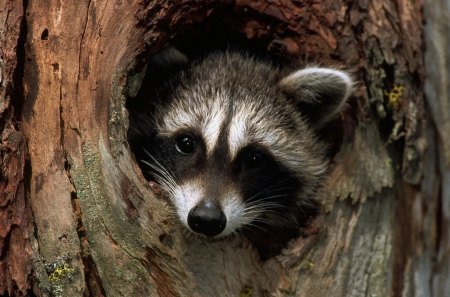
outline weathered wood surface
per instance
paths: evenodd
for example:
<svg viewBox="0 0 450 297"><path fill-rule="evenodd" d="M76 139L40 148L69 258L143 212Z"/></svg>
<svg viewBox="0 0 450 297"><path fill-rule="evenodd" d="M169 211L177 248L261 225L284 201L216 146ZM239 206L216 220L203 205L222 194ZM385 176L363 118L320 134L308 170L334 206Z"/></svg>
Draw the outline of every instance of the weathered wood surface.
<svg viewBox="0 0 450 297"><path fill-rule="evenodd" d="M31 229L33 225L29 202L25 194L26 190L25 160L26 152L26 143L17 123L16 112L13 101L18 99L21 95L21 72L16 54L21 52L20 48L23 41L20 34L23 23L23 8L21 4L10 1L0 1L0 296L7 292L26 294L31 291L32 252L31 241L32 234Z"/></svg>
<svg viewBox="0 0 450 297"><path fill-rule="evenodd" d="M450 38L449 34L450 30L450 2L441 0L425 1L424 11L426 22L424 29L424 35L426 43L426 49L425 61L427 78L425 84L426 101L430 113L428 136L429 150L427 162L430 166L424 170L425 177L422 183L422 192L419 197L421 198L425 215L421 218L423 224L420 253L418 259L421 263L420 267L415 274L420 276L425 284L423 292L424 297L431 290L435 296L444 296L449 295L450 289L450 62L449 58ZM437 230L436 235L430 227L433 217ZM434 262L425 261L429 257L435 257Z"/></svg>
<svg viewBox="0 0 450 297"><path fill-rule="evenodd" d="M0 64L0 127L2 132L0 190L0 295L20 296L32 292L38 296L234 296L247 292L257 296L444 296L449 292L449 198L448 117L448 97L443 96L449 83L430 76L428 102L432 110L433 125L424 105L423 87L424 77L423 58L422 3L415 1L321 1L173 1L30 1L4 0L0 7L0 42L2 46ZM165 200L154 195L133 160L126 141L127 115L125 107L126 96L139 82L140 73L147 58L168 43L197 37L219 28L221 34L227 30L237 32L275 54L350 68L359 82L353 102L344 118L344 142L327 185L329 191L324 200L324 214L316 220L309 236L295 240L277 257L263 263L248 242L242 238L209 244L183 238ZM443 12L428 6L427 17ZM440 21L426 26L444 26Z"/></svg>

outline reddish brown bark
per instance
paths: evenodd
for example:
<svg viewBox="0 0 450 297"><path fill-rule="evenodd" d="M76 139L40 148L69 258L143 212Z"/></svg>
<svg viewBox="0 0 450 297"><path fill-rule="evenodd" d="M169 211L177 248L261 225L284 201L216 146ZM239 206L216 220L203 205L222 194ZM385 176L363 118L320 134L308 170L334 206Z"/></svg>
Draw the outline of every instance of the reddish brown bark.
<svg viewBox="0 0 450 297"><path fill-rule="evenodd" d="M0 65L0 294L8 293L12 295L26 295L31 291L32 252L30 240L30 234L32 234L32 216L26 194L26 145L23 135L19 130L17 120L14 116L14 100L20 100L21 79L20 62L17 58L22 43L21 34L23 11L22 4L11 1L5 1L0 4Z"/></svg>

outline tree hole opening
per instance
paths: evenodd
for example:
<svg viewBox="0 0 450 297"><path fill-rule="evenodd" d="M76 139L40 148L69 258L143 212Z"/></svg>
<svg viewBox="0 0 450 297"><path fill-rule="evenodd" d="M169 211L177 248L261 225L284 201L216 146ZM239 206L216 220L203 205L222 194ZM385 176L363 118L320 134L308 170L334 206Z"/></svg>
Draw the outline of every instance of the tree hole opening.
<svg viewBox="0 0 450 297"><path fill-rule="evenodd" d="M261 15L253 15L245 8L237 12L226 6L212 12L210 16L203 22L191 26L183 32L178 34L169 42L156 51L156 54L168 47L173 47L182 53L188 58L189 64L194 63L211 53L229 51L241 52L278 67L299 62L299 53L298 48L279 36L278 32L274 28L280 25L275 20ZM152 95L153 89L161 86L162 80L158 80L158 71L151 67L151 61L154 55L144 54L138 57L135 67L129 74L127 87L128 91L126 105L129 115L130 126L128 137L131 149L144 176L148 180L153 180L148 167L142 160L148 157L138 152L140 147L145 147L151 143L135 142L133 138L133 126L144 124L141 115L143 110L151 109ZM291 51L295 48L295 54Z"/></svg>
<svg viewBox="0 0 450 297"><path fill-rule="evenodd" d="M170 108L170 105L158 104L171 92L175 89L170 77L185 71L176 65L168 70L159 68L165 59L155 58L167 48L174 48L185 56L175 58L183 65L184 58L192 65L217 52L231 51L249 54L257 60L262 61L276 71L288 67L291 74L294 66L300 67L302 63L310 62L315 57L301 58L304 53L299 44L302 38L284 35L280 32L292 32L283 27L282 23L266 16L254 15L244 9L238 13L224 9L211 13L204 22L192 26L181 32L176 32L173 38L157 50L151 48L151 53L139 56L134 68L129 74L127 86L128 95L126 104L129 114L129 122L128 139L131 149L145 179L152 183L156 182L172 196L180 195L180 176L192 176L192 181L198 177L195 167L206 160L196 150L207 152L208 143L199 136L199 132L187 129L168 139L154 140L159 137L153 129L156 122L162 120L153 116L158 109ZM294 201L282 202L282 206L297 211L281 226L272 226L264 220L251 222L264 232L246 232L247 236L258 248L262 257L270 257L278 253L288 240L301 235L303 231L308 228L320 211L319 203L311 197L318 185L308 180L294 179L295 175L291 168L283 167L277 156L273 156L264 149L257 146L248 146L232 159L234 168L229 170L234 173L240 165L250 172L261 170L256 173L248 173L245 179L250 176L265 177L260 180L251 182L255 184L262 180L266 186L272 183L289 190L289 195L294 197L300 189L309 195L308 200L298 204ZM187 214L179 219L184 226L206 235L226 233L229 216L224 216L225 208L219 198L215 198L209 201L190 204L186 201L186 209L176 212ZM218 174L222 176L209 181L226 188L227 177L222 173L229 169L221 163L224 155L218 154L207 158L217 158L217 166L212 166L210 175ZM230 138L213 129L210 137L225 139ZM152 146L164 151L164 158L153 155ZM281 213L279 201L271 201L270 207L275 208L275 212ZM243 162L239 165L233 160L247 160L252 157L252 164L257 166L248 166L249 162ZM271 198L285 197L285 193L274 191ZM322 180L325 170L315 174L314 180ZM201 225L208 220L214 222L216 228ZM188 220L193 210L199 208L194 219ZM288 73L280 71L277 82ZM221 197L221 194L207 192L215 197ZM172 204L177 199L184 199L171 197ZM321 168L317 157L317 168ZM258 196L258 192L254 191L253 196ZM183 117L182 112L175 116ZM173 167L178 171L175 176ZM324 148L316 148L320 151Z"/></svg>

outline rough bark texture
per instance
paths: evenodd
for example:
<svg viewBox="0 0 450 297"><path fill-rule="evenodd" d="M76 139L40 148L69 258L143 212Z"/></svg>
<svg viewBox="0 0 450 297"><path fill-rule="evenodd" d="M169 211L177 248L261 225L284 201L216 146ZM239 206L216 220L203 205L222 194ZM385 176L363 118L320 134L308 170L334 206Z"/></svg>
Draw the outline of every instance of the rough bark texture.
<svg viewBox="0 0 450 297"><path fill-rule="evenodd" d="M20 44L24 42L21 33L23 29L23 8L21 3L14 3L10 1L2 1L0 5L0 295L9 292L17 296L26 295L31 291L32 252L30 235L32 236L31 227L33 218L30 210L30 206L26 196L26 187L25 180L28 178L25 173L26 163L26 149L25 140L22 133L18 131L15 116L15 112L12 101L21 96L20 76L23 74L16 55L21 53Z"/></svg>
<svg viewBox="0 0 450 297"><path fill-rule="evenodd" d="M426 1L425 10L426 25L424 32L427 48L425 60L427 78L425 85L426 99L430 113L430 125L427 132L429 147L426 160L428 167L424 170L426 178L422 181L422 193L416 197L424 204L429 202L433 208L424 207L421 219L423 223L421 248L416 258L418 263L415 274L428 284L423 288L424 295L431 291L437 296L447 296L450 291L450 178L450 61L449 57L450 39L448 32L450 32L450 1ZM430 218L436 218L436 235L430 225ZM431 261L430 257L435 257L435 262ZM437 214L433 213L436 208Z"/></svg>
<svg viewBox="0 0 450 297"><path fill-rule="evenodd" d="M424 99L424 44L422 22L422 3L418 1L215 1L33 1L1 0L0 9L0 296L304 296L445 296L450 294L450 154L449 101L448 22L442 22L448 7L444 0L429 1L426 6L428 56L427 105ZM327 184L328 195L323 198L324 212L310 227L308 235L292 241L280 255L263 263L246 238L209 243L183 238L165 200L154 193L142 176L130 153L126 138L127 124L126 98L139 87L147 58L167 44L183 44L192 50L209 42L204 36L225 36L237 35L271 54L344 67L352 70L359 82L354 99L343 121L344 141Z"/></svg>

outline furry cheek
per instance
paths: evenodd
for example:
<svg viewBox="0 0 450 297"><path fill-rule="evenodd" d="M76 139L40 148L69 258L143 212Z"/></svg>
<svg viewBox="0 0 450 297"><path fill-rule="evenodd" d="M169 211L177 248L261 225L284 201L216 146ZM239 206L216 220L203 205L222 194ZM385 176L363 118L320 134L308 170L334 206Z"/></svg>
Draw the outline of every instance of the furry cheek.
<svg viewBox="0 0 450 297"><path fill-rule="evenodd" d="M188 221L188 217L190 210L196 206L200 201L203 196L202 186L201 188L196 181L190 181L176 188L170 198L175 207L180 220L185 226L189 228Z"/></svg>
<svg viewBox="0 0 450 297"><path fill-rule="evenodd" d="M231 193L222 200L222 207L224 212L227 219L227 224L224 230L218 237L224 237L236 233L237 230L251 223L257 216L256 214L246 209L246 206L242 200L237 193Z"/></svg>

